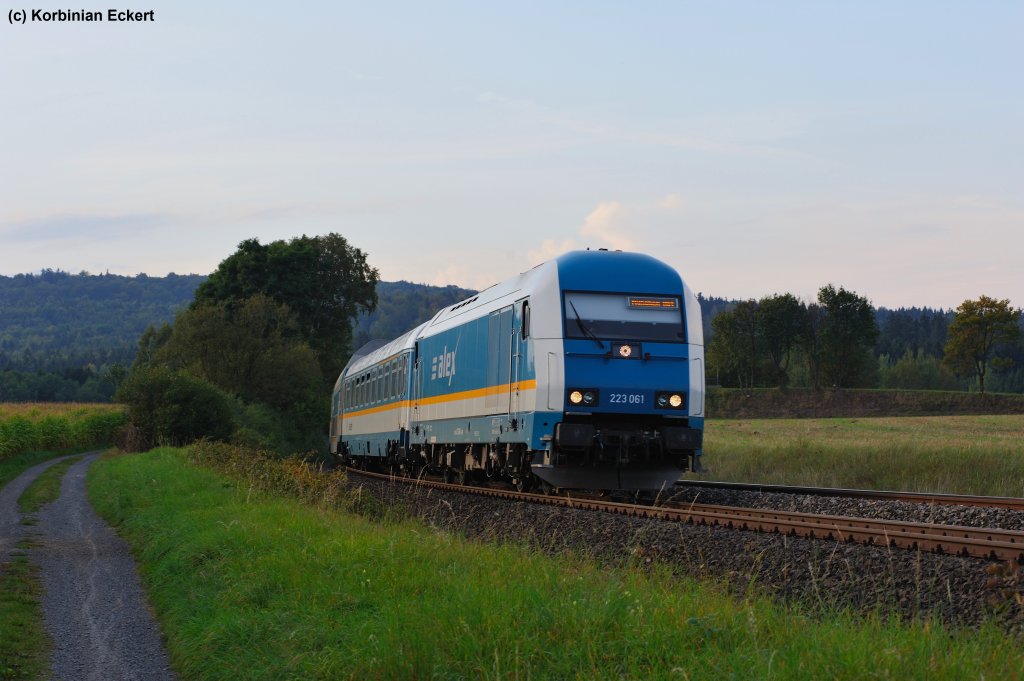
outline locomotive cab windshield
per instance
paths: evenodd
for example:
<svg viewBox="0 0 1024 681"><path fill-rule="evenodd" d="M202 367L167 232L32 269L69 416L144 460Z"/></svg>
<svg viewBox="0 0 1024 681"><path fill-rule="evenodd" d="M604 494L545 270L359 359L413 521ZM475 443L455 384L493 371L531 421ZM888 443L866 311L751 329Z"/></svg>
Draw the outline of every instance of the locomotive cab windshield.
<svg viewBox="0 0 1024 681"><path fill-rule="evenodd" d="M645 342L685 343L685 328L680 300L675 296L645 296L622 293L564 292L565 338L592 338L596 340L627 340Z"/></svg>

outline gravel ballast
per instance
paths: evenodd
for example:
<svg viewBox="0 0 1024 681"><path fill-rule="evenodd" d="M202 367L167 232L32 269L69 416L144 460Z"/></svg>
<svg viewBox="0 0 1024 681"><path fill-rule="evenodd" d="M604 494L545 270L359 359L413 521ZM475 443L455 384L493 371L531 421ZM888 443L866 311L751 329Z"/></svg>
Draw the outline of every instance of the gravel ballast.
<svg viewBox="0 0 1024 681"><path fill-rule="evenodd" d="M933 618L955 626L974 626L993 620L1018 633L1024 633L1019 567L983 560L822 540L816 540L618 515L601 512L503 500L457 492L415 487L397 482L371 481L353 474L350 484L374 495L384 503L400 507L440 529L459 533L473 539L522 543L553 553L578 552L612 565L664 565L677 574L709 579L741 595L751 591L769 594L781 600L799 602L813 609L851 609L909 618ZM814 497L819 510L795 509L818 513L839 513L835 504L872 502ZM887 509L881 517L905 518ZM923 517L935 509L919 508L915 512Z"/></svg>
<svg viewBox="0 0 1024 681"><path fill-rule="evenodd" d="M1024 531L1024 512L1008 509L946 504L932 504L819 495L689 487L684 483L673 490L671 500L681 503L701 503L771 510L794 511L807 513L956 525Z"/></svg>

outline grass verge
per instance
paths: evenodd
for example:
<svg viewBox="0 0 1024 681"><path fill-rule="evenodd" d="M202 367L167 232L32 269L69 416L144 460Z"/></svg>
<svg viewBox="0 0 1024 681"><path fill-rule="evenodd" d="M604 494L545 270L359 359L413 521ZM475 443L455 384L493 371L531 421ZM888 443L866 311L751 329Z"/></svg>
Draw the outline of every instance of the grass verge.
<svg viewBox="0 0 1024 681"><path fill-rule="evenodd" d="M150 599L162 623L175 669L185 679L399 679L428 678L542 679L863 678L919 678L942 679L1019 677L1024 669L1024 655L1018 643L993 626L974 632L951 632L931 623L904 623L840 614L821 622L757 597L740 601L709 586L658 571L607 570L585 560L552 558L516 546L473 543L436 532L415 521L381 522L264 493L213 472L188 465L181 450L160 449L146 454L102 459L90 469L89 490L93 505L133 546Z"/></svg>
<svg viewBox="0 0 1024 681"><path fill-rule="evenodd" d="M994 495L1024 497L1024 415L807 419L710 420L706 423L704 464L709 470L702 478L731 481Z"/></svg>
<svg viewBox="0 0 1024 681"><path fill-rule="evenodd" d="M10 681L28 679L42 679L48 666L47 659L50 643L40 615L41 585L37 568L30 563L26 554L20 553L0 567L0 681ZM28 542L23 542L17 547L22 550L29 548Z"/></svg>

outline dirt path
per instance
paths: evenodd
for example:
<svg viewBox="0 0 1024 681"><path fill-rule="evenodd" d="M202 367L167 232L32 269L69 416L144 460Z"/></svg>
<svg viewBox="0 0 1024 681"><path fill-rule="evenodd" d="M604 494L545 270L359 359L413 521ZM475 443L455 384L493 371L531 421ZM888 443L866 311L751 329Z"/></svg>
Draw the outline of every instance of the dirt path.
<svg viewBox="0 0 1024 681"><path fill-rule="evenodd" d="M44 462L30 468L0 489L0 565L8 561L14 548L22 538L26 536L28 528L21 524L21 517L17 501L23 492L40 473L67 457L63 457Z"/></svg>
<svg viewBox="0 0 1024 681"><path fill-rule="evenodd" d="M46 627L53 640L52 679L72 681L103 680L150 680L173 679L156 623L147 605L134 562L127 546L94 512L86 496L85 477L88 467L99 455L94 452L71 467L62 482L60 498L37 513L37 525L26 528L36 545L30 552L31 560L40 567L44 592L42 604ZM27 471L0 493L0 541L7 542L7 526L17 523L3 504L7 495L14 495L14 513L17 517L17 495L48 465L44 464ZM27 533L15 530L11 535L19 538Z"/></svg>

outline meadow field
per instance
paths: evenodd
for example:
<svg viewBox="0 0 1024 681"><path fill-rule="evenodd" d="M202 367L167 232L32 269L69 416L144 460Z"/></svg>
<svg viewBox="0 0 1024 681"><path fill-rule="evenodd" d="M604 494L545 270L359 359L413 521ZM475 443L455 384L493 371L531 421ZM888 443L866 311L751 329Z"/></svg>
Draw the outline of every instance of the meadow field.
<svg viewBox="0 0 1024 681"><path fill-rule="evenodd" d="M31 451L54 450L89 447L112 443L116 429L125 423L126 415L122 405L73 403L0 403L0 461Z"/></svg>
<svg viewBox="0 0 1024 681"><path fill-rule="evenodd" d="M721 679L1016 678L1024 671L1024 655L1018 641L995 624L972 630L951 630L934 621L903 622L869 614L805 612L751 593L739 598L720 585L670 574L659 568L608 568L576 555L552 556L523 546L468 541L415 520L353 512L341 496L331 504L301 500L310 484L299 469L295 495L265 491L286 488L283 467L260 472L260 461L223 463L217 449L198 457L183 450L161 449L142 454L102 458L89 470L90 501L133 547L144 583L167 640L173 667L183 679L216 679ZM243 477L226 476L194 463L202 460Z"/></svg>
<svg viewBox="0 0 1024 681"><path fill-rule="evenodd" d="M1024 415L996 415L992 416L946 416L803 419L715 419L707 421L703 462L707 472L693 477L712 480L932 492L961 493L1024 497Z"/></svg>

